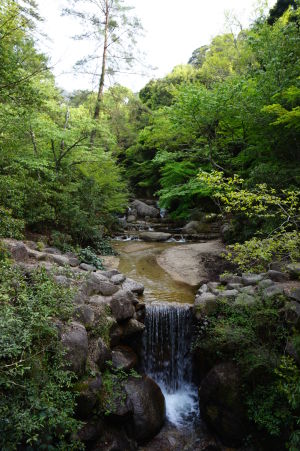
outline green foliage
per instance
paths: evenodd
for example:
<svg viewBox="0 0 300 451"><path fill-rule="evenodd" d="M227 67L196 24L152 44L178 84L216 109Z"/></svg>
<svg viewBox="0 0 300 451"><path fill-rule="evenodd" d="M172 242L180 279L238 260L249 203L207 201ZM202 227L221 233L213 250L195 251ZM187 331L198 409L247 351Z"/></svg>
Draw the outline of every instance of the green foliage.
<svg viewBox="0 0 300 451"><path fill-rule="evenodd" d="M23 235L24 227L24 221L17 219L13 218L11 210L8 210L0 206L0 238L7 238L22 239Z"/></svg>
<svg viewBox="0 0 300 451"><path fill-rule="evenodd" d="M11 450L21 446L41 449L45 446L49 449L74 449L78 446L72 441L71 434L75 432L79 425L73 417L75 398L71 389L72 383L72 374L65 369L64 355L61 349L57 330L54 324L54 318L67 320L72 314L71 291L55 284L43 269L31 274L29 278L5 262L1 262L0 267L0 312L0 385L1 389L0 412L0 442L2 450Z"/></svg>
<svg viewBox="0 0 300 451"><path fill-rule="evenodd" d="M100 396L101 407L105 415L109 415L114 413L119 405L125 405L127 395L124 386L127 381L129 377L133 377L137 378L141 377L132 368L128 373L121 369L117 369L113 367L111 362L108 369L105 370L102 381L103 383Z"/></svg>
<svg viewBox="0 0 300 451"><path fill-rule="evenodd" d="M81 263L85 263L93 266L100 270L104 269L102 260L100 259L91 247L87 247L87 248L82 249L78 252L78 256L81 262Z"/></svg>
<svg viewBox="0 0 300 451"><path fill-rule="evenodd" d="M261 239L255 237L241 244L237 243L228 247L228 252L224 255L228 260L236 264L241 271L248 272L262 272L269 269L271 263L275 261L282 262L290 261L294 262L299 260L300 250L300 234L295 231L275 235L269 238Z"/></svg>

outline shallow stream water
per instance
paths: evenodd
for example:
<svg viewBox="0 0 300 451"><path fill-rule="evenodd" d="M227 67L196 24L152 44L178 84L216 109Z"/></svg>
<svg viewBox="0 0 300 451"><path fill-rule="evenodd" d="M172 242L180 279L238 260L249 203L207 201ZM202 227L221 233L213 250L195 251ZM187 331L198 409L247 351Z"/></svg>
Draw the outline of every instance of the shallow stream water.
<svg viewBox="0 0 300 451"><path fill-rule="evenodd" d="M119 254L120 261L118 269L127 276L139 282L143 283L145 287L144 298L146 309L144 342L142 359L144 371L159 384L165 396L167 423L160 433L151 443L140 449L147 451L159 449L160 451L179 450L177 451L200 449L195 445L200 441L207 441L210 437L200 418L198 403L197 387L192 383L192 357L190 352L192 333L192 305L194 301L196 289L188 285L176 282L157 264L156 257L167 248L181 245L177 243L150 243L129 241L127 242L116 242L115 247Z"/></svg>

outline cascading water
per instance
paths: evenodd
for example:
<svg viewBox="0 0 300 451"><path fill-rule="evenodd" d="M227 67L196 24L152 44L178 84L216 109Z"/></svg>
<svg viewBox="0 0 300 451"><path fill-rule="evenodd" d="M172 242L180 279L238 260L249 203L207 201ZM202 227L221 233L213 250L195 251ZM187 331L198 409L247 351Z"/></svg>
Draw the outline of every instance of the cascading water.
<svg viewBox="0 0 300 451"><path fill-rule="evenodd" d="M175 303L164 303L152 302L146 306L146 315L145 320L146 330L144 336L143 364L145 373L154 379L160 386L165 396L166 402L167 417L169 421L179 427L191 426L193 422L198 416L198 404L196 387L192 383L192 359L190 351L192 328L192 310L191 305Z"/></svg>

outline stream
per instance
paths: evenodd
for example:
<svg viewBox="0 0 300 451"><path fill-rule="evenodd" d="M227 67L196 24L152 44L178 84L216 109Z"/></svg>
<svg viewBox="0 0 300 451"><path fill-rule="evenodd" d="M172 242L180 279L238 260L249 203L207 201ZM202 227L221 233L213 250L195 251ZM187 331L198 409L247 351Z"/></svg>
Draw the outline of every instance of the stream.
<svg viewBox="0 0 300 451"><path fill-rule="evenodd" d="M147 445L140 448L141 451L150 451L154 450L167 451L193 451L197 449L202 449L199 444L211 440L200 418L197 389L192 380L193 372L193 364L190 350L192 334L192 305L194 301L196 289L185 284L174 281L156 262L156 256L171 246L181 246L177 243L165 243L123 242L117 241L114 246L119 254L119 270L127 276L145 285L144 298L146 305L145 323L146 327L143 339L142 370L158 383L165 397L166 405L166 424L160 433Z"/></svg>

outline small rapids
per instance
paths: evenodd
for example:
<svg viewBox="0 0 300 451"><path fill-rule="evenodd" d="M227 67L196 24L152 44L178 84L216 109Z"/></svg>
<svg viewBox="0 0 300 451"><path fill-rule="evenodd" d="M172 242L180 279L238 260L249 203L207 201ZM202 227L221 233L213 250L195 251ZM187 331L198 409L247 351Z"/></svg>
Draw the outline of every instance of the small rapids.
<svg viewBox="0 0 300 451"><path fill-rule="evenodd" d="M192 384L192 359L190 351L192 328L192 309L190 304L152 302L146 305L146 316L145 320L146 330L144 337L143 366L145 372L159 384L164 394L166 402L166 411L169 422L180 428L192 427L194 421L198 418L199 414L197 391L196 387Z"/></svg>

